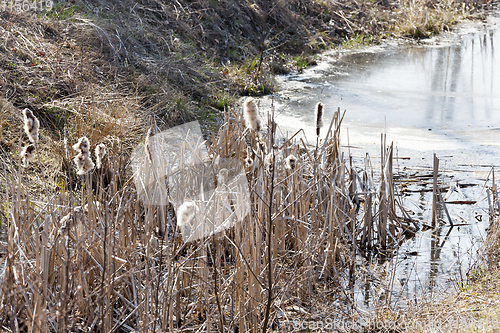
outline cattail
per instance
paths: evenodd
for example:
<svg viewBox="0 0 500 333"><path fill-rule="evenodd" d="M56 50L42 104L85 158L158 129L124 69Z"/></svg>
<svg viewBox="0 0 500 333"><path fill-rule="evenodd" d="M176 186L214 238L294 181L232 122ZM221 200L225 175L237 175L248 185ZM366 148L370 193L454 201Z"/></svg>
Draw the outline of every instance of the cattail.
<svg viewBox="0 0 500 333"><path fill-rule="evenodd" d="M74 208L74 212L73 213L69 213L62 218L59 222L59 224L62 227L58 230L58 234L61 236L67 236L68 233L72 226L77 223L81 222L84 218L85 217L83 208L80 206L78 206ZM75 222L76 219L76 223Z"/></svg>
<svg viewBox="0 0 500 333"><path fill-rule="evenodd" d="M195 216L194 216L196 212L196 204L192 201L185 201L184 203L177 208L177 227L181 229L182 230L186 227L190 227L186 225L192 222Z"/></svg>
<svg viewBox="0 0 500 333"><path fill-rule="evenodd" d="M67 159L69 158L69 154L68 137L68 133L67 128L65 125L64 131L63 146L65 154L65 158Z"/></svg>
<svg viewBox="0 0 500 333"><path fill-rule="evenodd" d="M65 157L67 158L69 157L69 153L68 142L67 137L64 137L63 142L63 149L64 147Z"/></svg>
<svg viewBox="0 0 500 333"><path fill-rule="evenodd" d="M74 161L77 167L77 174L80 175L84 175L86 174L93 169L95 165L94 164L88 153L86 153L80 152L74 159Z"/></svg>
<svg viewBox="0 0 500 333"><path fill-rule="evenodd" d="M252 158L250 156L246 156L248 157L245 160L245 167L249 168L250 167L252 166L254 162Z"/></svg>
<svg viewBox="0 0 500 333"><path fill-rule="evenodd" d="M252 158L252 149L249 147L247 147L247 156L244 161L246 169L252 166L254 162L254 160Z"/></svg>
<svg viewBox="0 0 500 333"><path fill-rule="evenodd" d="M323 121L324 105L320 102L318 102L316 106L316 112L315 110L316 120L316 130L317 136L319 136L321 127L323 127Z"/></svg>
<svg viewBox="0 0 500 333"><path fill-rule="evenodd" d="M23 164L24 168L28 166L30 161L34 158L36 149L34 145L32 144L29 145L23 148L20 154Z"/></svg>
<svg viewBox="0 0 500 333"><path fill-rule="evenodd" d="M83 136L78 141L75 145L71 147L80 153L73 159L77 167L77 175L84 175L93 169L95 165L89 155L90 143L87 137Z"/></svg>
<svg viewBox="0 0 500 333"><path fill-rule="evenodd" d="M73 222L72 215L73 214L69 213L63 217L59 222L62 227L58 230L58 234L60 235L64 235L67 234Z"/></svg>
<svg viewBox="0 0 500 333"><path fill-rule="evenodd" d="M152 235L150 239L150 242L149 243L152 248L158 248L160 246L160 242L157 236L153 235Z"/></svg>
<svg viewBox="0 0 500 333"><path fill-rule="evenodd" d="M256 104L255 103L254 98L249 97L245 101L243 107L243 115L245 122L245 126L250 129L256 132L260 131L260 121L258 117L257 108Z"/></svg>
<svg viewBox="0 0 500 333"><path fill-rule="evenodd" d="M97 145L95 149L96 161L97 169L100 169L102 164L102 160L106 153L106 146L102 143L98 145Z"/></svg>
<svg viewBox="0 0 500 333"><path fill-rule="evenodd" d="M289 155L285 160L285 167L290 170L294 170L296 167L297 162L297 158L293 155Z"/></svg>
<svg viewBox="0 0 500 333"><path fill-rule="evenodd" d="M27 108L23 110L24 120L24 127L25 131L28 136L30 141L34 143L38 142L39 138L39 134L38 133L40 124L38 118L33 115L32 111Z"/></svg>
<svg viewBox="0 0 500 333"><path fill-rule="evenodd" d="M259 138L257 138L256 142L262 152L263 151L266 155L268 151L267 145L265 141L266 140L263 140Z"/></svg>
<svg viewBox="0 0 500 333"><path fill-rule="evenodd" d="M272 152L268 154L267 154L264 159L264 164L266 168L269 172L270 173L272 173L273 169L274 157L274 153Z"/></svg>
<svg viewBox="0 0 500 333"><path fill-rule="evenodd" d="M76 144L72 146L73 149L83 154L87 154L89 153L90 145L88 138L85 136L84 136L80 138Z"/></svg>
<svg viewBox="0 0 500 333"><path fill-rule="evenodd" d="M220 170L217 175L217 181L219 186L221 186L227 184L229 180L229 173L228 169L224 168Z"/></svg>
<svg viewBox="0 0 500 333"><path fill-rule="evenodd" d="M152 157L150 149L150 139L152 131L152 128L150 127L147 132L145 140L145 144L144 146L150 162L152 162Z"/></svg>

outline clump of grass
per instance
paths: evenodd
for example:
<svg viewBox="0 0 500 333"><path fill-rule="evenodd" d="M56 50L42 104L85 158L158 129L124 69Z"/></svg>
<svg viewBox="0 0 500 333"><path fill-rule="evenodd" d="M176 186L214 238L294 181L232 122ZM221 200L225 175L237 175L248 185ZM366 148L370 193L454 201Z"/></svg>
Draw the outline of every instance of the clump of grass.
<svg viewBox="0 0 500 333"><path fill-rule="evenodd" d="M418 1L411 1L401 9L400 14L404 18L396 24L396 32L404 36L416 38L426 38L450 30L453 25L469 16L472 9L468 4L444 0L433 3L431 7L428 2L416 0Z"/></svg>
<svg viewBox="0 0 500 333"><path fill-rule="evenodd" d="M300 72L306 68L311 66L316 65L316 62L312 57L308 56L300 55L294 57L294 63L296 70Z"/></svg>
<svg viewBox="0 0 500 333"><path fill-rule="evenodd" d="M375 44L378 42L377 37L372 36L372 35L360 33L354 33L354 34L350 36L342 43L342 47L347 48L357 48L369 45Z"/></svg>

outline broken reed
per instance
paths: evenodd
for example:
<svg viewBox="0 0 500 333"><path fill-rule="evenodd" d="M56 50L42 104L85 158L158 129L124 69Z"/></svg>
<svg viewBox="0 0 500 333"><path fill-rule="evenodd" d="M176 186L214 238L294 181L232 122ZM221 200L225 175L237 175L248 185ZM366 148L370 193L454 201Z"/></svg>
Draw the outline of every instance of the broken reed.
<svg viewBox="0 0 500 333"><path fill-rule="evenodd" d="M175 226L175 214L172 207L146 205L139 201L134 186L119 172L124 169L121 149L110 150L105 168L75 180L82 187L72 187L66 182L60 192L47 198L29 197L21 170L13 160L4 161L8 241L1 290L0 322L14 332L28 326L37 332L99 329L103 332L141 332L173 330L179 328L226 331L265 331L272 326L285 325L277 314L295 304L310 311L346 312L355 303L346 282L353 288L356 272L356 256L377 249L380 253L396 246L406 228L404 211L395 194L392 170L393 148L382 140L380 177L377 182L367 161L364 169L355 166L341 150L339 136L343 113L335 112L325 137L317 146L317 151L293 136L278 143L271 131L247 131L241 114L233 112L226 113L224 124L209 146L211 157L239 159L243 165L247 159L246 171L251 195L251 211L242 222L220 234L183 246ZM339 307L325 310L322 305L338 301ZM265 164L266 156L272 153L271 165ZM104 183L102 174L107 174L108 183ZM274 121L270 115L267 128Z"/></svg>

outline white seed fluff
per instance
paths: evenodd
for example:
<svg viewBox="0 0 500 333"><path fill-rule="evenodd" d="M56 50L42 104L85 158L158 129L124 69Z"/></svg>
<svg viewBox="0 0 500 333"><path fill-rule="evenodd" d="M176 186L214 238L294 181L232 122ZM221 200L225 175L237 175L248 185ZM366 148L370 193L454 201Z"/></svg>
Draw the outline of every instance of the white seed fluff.
<svg viewBox="0 0 500 333"><path fill-rule="evenodd" d="M97 145L95 149L95 152L97 169L100 169L102 165L102 160L106 153L106 146L102 143L98 145Z"/></svg>
<svg viewBox="0 0 500 333"><path fill-rule="evenodd" d="M258 113L254 98L249 97L245 101L243 107L243 115L245 122L245 126L250 129L257 132L260 130L260 121L258 117Z"/></svg>
<svg viewBox="0 0 500 333"><path fill-rule="evenodd" d="M90 147L90 143L87 137L85 136L84 136L80 138L76 144L71 147L76 151L84 154L87 153L88 155Z"/></svg>
<svg viewBox="0 0 500 333"><path fill-rule="evenodd" d="M285 160L285 167L290 170L294 170L296 168L297 162L297 158L293 155L289 155Z"/></svg>
<svg viewBox="0 0 500 333"><path fill-rule="evenodd" d="M24 127L25 131L28 136L30 141L34 143L38 142L39 138L39 132L38 134L40 124L38 118L33 115L32 111L27 108L23 110L24 122Z"/></svg>
<svg viewBox="0 0 500 333"><path fill-rule="evenodd" d="M23 166L26 167L28 166L30 161L34 158L36 149L34 145L32 144L29 145L24 147L21 152L20 155L21 158L23 163Z"/></svg>
<svg viewBox="0 0 500 333"><path fill-rule="evenodd" d="M88 153L84 153L80 152L74 159L74 161L77 167L77 174L80 175L84 175L91 171L94 167L95 166L91 158L90 158Z"/></svg>

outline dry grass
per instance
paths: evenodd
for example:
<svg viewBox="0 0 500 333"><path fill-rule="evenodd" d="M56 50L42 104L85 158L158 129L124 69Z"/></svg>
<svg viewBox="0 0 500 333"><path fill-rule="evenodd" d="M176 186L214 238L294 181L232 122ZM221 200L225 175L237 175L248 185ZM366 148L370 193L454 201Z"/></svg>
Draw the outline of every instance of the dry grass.
<svg viewBox="0 0 500 333"><path fill-rule="evenodd" d="M418 1L409 3L403 1L385 2L351 1L347 2L289 1L258 1L252 4L236 1L206 1L165 3L150 0L138 2L129 0L113 3L97 0L81 0L58 5L51 12L35 13L19 13L7 11L0 13L0 74L0 90L2 97L18 108L28 107L38 114L42 123L57 131L66 125L64 117L51 109L50 105L64 99L88 94L89 88L107 92L140 96L142 105L161 117L166 124L173 125L197 119L204 123L221 123L220 111L233 104L239 95L258 95L271 92L273 73L284 73L314 64L311 55L334 45L342 43L353 44L378 41L381 36L404 35L421 37L442 31L480 7L482 1L439 2L435 3ZM12 148L11 143L3 142L5 148Z"/></svg>
<svg viewBox="0 0 500 333"><path fill-rule="evenodd" d="M418 1L410 1L402 6L401 11L401 15L404 19L396 26L396 32L404 36L420 38L426 38L432 35L436 35L442 32L451 30L454 25L468 17L471 13L473 3L461 2L463 3L455 3L452 1L442 1L433 3Z"/></svg>
<svg viewBox="0 0 500 333"><path fill-rule="evenodd" d="M378 42L382 39L394 37L399 38L424 39L447 31L451 31L455 25L467 19L483 19L488 9L494 8L494 2L481 0L475 1L452 1L444 0L438 1L402 0L400 1L385 1L377 2L363 1L347 4L345 8L336 11L337 21L343 25L337 30L344 37L343 46L355 47Z"/></svg>
<svg viewBox="0 0 500 333"><path fill-rule="evenodd" d="M311 318L312 314L343 317L350 312L354 301L350 289L356 278L356 255L374 251L390 253L404 237L408 219L399 207L392 178L392 146L383 149L379 182L371 177L373 170L355 167L340 151L339 135L342 113L336 112L326 136L315 149L292 137L276 145L271 166L263 162L274 142L274 130L267 129L259 134L245 130L243 116L239 112L226 114L224 124L207 149L213 162L222 157L236 159L243 165L249 151L255 163L246 169L250 191L250 214L228 231L190 243L182 249L175 223L175 207L148 205L141 202L126 167L126 151L131 151L127 139L138 134L119 131L128 120L127 129L133 128L135 117L116 119L116 105L109 99L93 102L96 107L93 114L91 103L85 112L75 112L74 117L81 118L70 137L70 144L84 133L90 138L92 148L103 141L110 149L102 169L82 178L68 171L59 189L42 188L34 193L29 190L31 182L42 183L41 177L52 178L42 168L44 150L52 149L50 145L42 146L39 161L31 168L19 169L16 157L4 157L3 184L5 203L4 226L7 230L3 265L1 323L15 332L25 325L37 331L83 331L120 332L182 329L261 331L268 329L290 329L290 318ZM297 157L296 169L285 168L285 159L292 154ZM135 105L132 100L118 102L124 108ZM121 140L107 140L116 136Z"/></svg>

